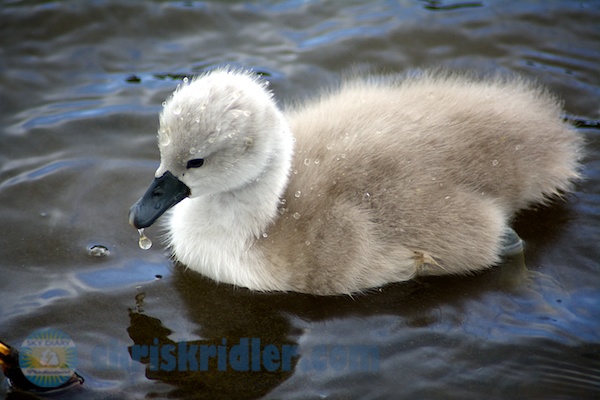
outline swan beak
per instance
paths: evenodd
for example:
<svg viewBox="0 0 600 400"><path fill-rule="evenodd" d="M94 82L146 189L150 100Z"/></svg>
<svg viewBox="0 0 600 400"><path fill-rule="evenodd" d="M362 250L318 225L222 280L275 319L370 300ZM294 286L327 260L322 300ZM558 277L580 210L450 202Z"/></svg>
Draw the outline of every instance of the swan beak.
<svg viewBox="0 0 600 400"><path fill-rule="evenodd" d="M130 209L129 214L129 223L136 228L140 229L149 227L165 212L179 202L190 195L190 188L182 182L168 171L158 178L155 178L146 192Z"/></svg>

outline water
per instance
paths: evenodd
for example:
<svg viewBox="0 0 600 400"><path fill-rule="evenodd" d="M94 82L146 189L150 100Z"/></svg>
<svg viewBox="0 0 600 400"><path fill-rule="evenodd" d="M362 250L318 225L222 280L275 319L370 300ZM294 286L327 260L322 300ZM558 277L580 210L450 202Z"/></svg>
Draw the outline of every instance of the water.
<svg viewBox="0 0 600 400"><path fill-rule="evenodd" d="M597 128L578 128L588 143L584 180L566 202L520 215L514 228L524 241L524 256L516 255L491 271L471 277L428 279L383 287L358 296L325 298L294 294L259 294L211 282L171 262L159 238L162 231L156 226L146 230L157 243L147 252L137 247L138 233L128 225L127 210L145 191L159 162L156 133L161 104L185 78L226 62L263 73L281 104L311 95L323 85L334 84L347 69L401 72L408 69L439 65L488 72L517 72L541 82L564 99L567 115L589 122L600 119L600 27L600 8L595 1L496 1L492 2L372 1L149 2L54 2L4 1L0 6L0 267L0 339L17 346L35 329L50 327L67 333L78 347L78 372L86 378L85 384L59 397L76 399L169 398L239 398L302 399L314 398L573 399L599 398L600 387L600 132ZM150 358L132 359L133 351L155 350L176 343L189 352L193 345L225 352L243 349L260 339L261 358L257 370L240 371L243 363L220 372L217 358L209 360L207 371L189 372L154 370ZM0 397L9 397L6 381L0 377ZM286 369L283 360L295 353Z"/></svg>
<svg viewBox="0 0 600 400"><path fill-rule="evenodd" d="M146 235L145 237L144 228L140 228L142 229L138 229L139 237L138 243L140 248L144 250L146 250L150 249L152 245L152 241Z"/></svg>

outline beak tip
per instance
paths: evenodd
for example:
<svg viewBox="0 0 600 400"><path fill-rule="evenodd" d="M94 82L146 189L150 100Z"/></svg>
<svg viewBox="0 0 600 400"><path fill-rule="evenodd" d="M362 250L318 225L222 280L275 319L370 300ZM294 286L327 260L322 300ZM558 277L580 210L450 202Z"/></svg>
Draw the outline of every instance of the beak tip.
<svg viewBox="0 0 600 400"><path fill-rule="evenodd" d="M148 224L148 221L140 221L139 215L137 211L137 203L132 206L132 207L129 212L128 219L129 225L137 229L140 229L149 227L154 221L150 221Z"/></svg>
<svg viewBox="0 0 600 400"><path fill-rule="evenodd" d="M137 227L136 214L137 203L130 208L128 216L128 221L130 225L134 227L140 229Z"/></svg>
<svg viewBox="0 0 600 400"><path fill-rule="evenodd" d="M182 200L190 195L190 189L183 183L168 171L158 178L156 177L146 192L129 210L128 221L130 225L138 229L146 228L150 226L162 215L170 208Z"/></svg>

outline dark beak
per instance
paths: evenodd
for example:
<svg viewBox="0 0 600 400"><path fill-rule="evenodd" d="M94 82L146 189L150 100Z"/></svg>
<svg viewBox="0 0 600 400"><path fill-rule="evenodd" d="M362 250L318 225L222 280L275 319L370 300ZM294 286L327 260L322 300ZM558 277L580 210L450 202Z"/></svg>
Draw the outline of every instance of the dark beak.
<svg viewBox="0 0 600 400"><path fill-rule="evenodd" d="M190 195L190 188L182 182L168 171L158 178L155 178L146 192L130 209L129 214L129 223L138 229L149 227L165 212L179 202Z"/></svg>

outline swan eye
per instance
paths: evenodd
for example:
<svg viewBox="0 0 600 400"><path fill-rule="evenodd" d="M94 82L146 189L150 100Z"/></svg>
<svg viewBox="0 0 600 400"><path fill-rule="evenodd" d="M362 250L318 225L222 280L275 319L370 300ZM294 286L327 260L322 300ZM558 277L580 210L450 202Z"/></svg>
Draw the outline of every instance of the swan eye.
<svg viewBox="0 0 600 400"><path fill-rule="evenodd" d="M188 160L186 168L188 169L193 168L197 168L201 167L204 163L204 159L202 158L200 158L196 159Z"/></svg>

